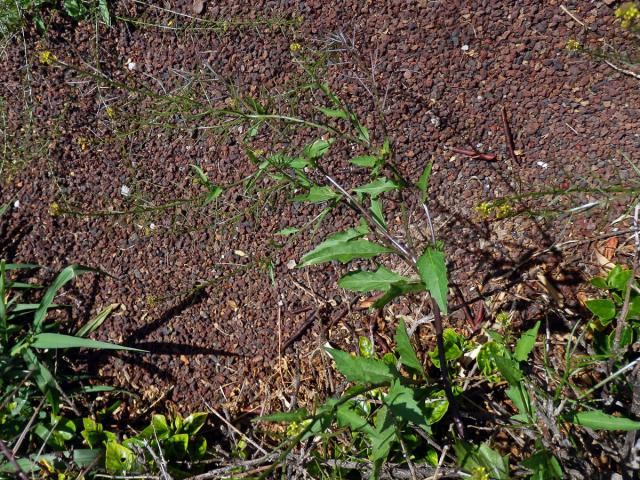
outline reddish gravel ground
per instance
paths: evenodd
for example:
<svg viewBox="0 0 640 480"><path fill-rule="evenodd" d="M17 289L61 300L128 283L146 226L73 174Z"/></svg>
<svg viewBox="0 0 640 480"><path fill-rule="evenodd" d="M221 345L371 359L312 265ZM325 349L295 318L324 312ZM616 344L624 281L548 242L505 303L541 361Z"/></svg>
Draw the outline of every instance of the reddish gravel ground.
<svg viewBox="0 0 640 480"><path fill-rule="evenodd" d="M384 98L385 127L393 139L402 172L416 181L429 159L435 159L430 198L439 235L445 241L453 277L468 298L501 285L494 280L517 267L526 256L559 241L587 238L605 232L609 222L620 214L629 198L613 199L595 215L517 216L500 220L481 220L476 207L482 202L517 192L629 184L636 175L622 155L638 156L639 82L588 56L564 48L571 37L594 49L616 40L624 48L625 35L614 23L612 8L599 1L482 1L208 2L198 18L216 20L215 28L177 30L117 21L109 29L88 24L73 26L60 19L44 39L30 33L3 52L0 88L14 145L27 136L27 120L32 113L36 132L21 154L26 161L12 168L5 162L1 201L19 199L19 206L2 220L3 256L57 268L73 262L98 267L113 275L81 278L67 295L68 302L80 305L74 320L82 323L108 304L120 303L124 306L104 324L100 337L150 350L150 355L96 356L90 368L151 399L167 398L187 410L201 408L204 402L252 411L277 405L298 376L302 396L331 383L315 350L326 340L350 344L358 333L377 327L383 343L398 314L419 315L419 306L395 305L383 317L345 310L355 297L334 287L343 267L331 265L304 270L287 268L327 234L355 223L347 209L335 210L316 234L284 239L274 234L284 227L301 225L321 209L289 202L287 191L274 192L257 203L239 187L228 189L217 203L202 209L194 204L155 208L166 203L198 195L202 187L193 184L192 164L200 165L214 184L230 185L257 169L247 159L237 126L222 135L203 128L213 124L212 118L188 119L189 108L153 117L161 100L132 91L143 84L158 94L192 92L216 106L230 102L220 78L244 94L277 94L296 84L302 73L295 59L341 34L354 42L355 50L341 54L342 61L327 69L332 88L353 106L380 145L383 134L369 92L353 75L364 72L356 58L375 66L373 77ZM186 25L187 18L137 3L120 2L115 13L165 27ZM603 197L587 193L512 204L513 212L542 206L558 212ZM574 255L569 258L538 257L552 275L560 262L570 270L557 279L563 289L576 279L569 273L589 271L589 257ZM512 273L535 308L543 295L530 264ZM287 353L281 347L319 305L324 325L338 319L328 333L318 320ZM514 165L507 152L501 115L503 105L508 113L520 162ZM452 154L450 147L468 148L468 142L498 157L494 163ZM100 71L122 85L107 86L74 69ZM47 50L68 66L40 64L37 53ZM354 174L336 160L335 174L350 185ZM301 130L291 145L301 145L314 138ZM193 16L191 1L171 8ZM400 207L390 199L386 209L399 218ZM536 309L523 309L519 321L528 322ZM254 147L274 151L259 134ZM562 4L587 26L587 30L560 8ZM303 47L297 56L289 50L294 41ZM135 214L117 214L139 206L147 208ZM417 212L410 220L418 229L422 223ZM422 338L431 341L426 326Z"/></svg>

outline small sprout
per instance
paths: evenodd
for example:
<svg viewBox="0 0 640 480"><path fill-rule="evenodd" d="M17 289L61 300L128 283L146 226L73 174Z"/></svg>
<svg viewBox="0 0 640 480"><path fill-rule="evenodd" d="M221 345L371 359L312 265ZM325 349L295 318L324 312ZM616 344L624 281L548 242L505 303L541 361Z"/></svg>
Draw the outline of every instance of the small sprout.
<svg viewBox="0 0 640 480"><path fill-rule="evenodd" d="M579 51L582 47L581 43L575 39L569 39L566 44L566 49L571 52L575 52Z"/></svg>
<svg viewBox="0 0 640 480"><path fill-rule="evenodd" d="M76 142L82 151L86 151L88 148L88 141L86 137L81 136L76 138Z"/></svg>
<svg viewBox="0 0 640 480"><path fill-rule="evenodd" d="M294 42L290 44L289 48L292 53L297 53L302 50L302 45L296 42Z"/></svg>
<svg viewBox="0 0 640 480"><path fill-rule="evenodd" d="M40 52L39 57L39 62L45 65L50 65L56 61L57 61L57 57L51 52L47 50Z"/></svg>
<svg viewBox="0 0 640 480"><path fill-rule="evenodd" d="M511 321L511 316L508 312L504 311L500 311L496 316L496 322L502 326L503 327L508 327Z"/></svg>
<svg viewBox="0 0 640 480"><path fill-rule="evenodd" d="M222 29L225 34L229 29L229 22L225 20L225 21L222 22Z"/></svg>
<svg viewBox="0 0 640 480"><path fill-rule="evenodd" d="M61 212L61 210L59 204L55 202L52 202L49 206L49 215L53 217L59 216Z"/></svg>
<svg viewBox="0 0 640 480"><path fill-rule="evenodd" d="M105 111L108 118L112 120L115 118L116 114L114 107L108 106Z"/></svg>

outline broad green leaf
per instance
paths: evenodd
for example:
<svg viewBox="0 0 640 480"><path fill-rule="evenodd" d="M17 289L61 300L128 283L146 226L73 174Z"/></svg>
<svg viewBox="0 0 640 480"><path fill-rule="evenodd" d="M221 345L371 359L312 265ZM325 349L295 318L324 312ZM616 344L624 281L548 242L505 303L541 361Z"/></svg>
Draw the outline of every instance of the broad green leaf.
<svg viewBox="0 0 640 480"><path fill-rule="evenodd" d="M145 352L145 350L123 346L116 344L61 334L53 333L41 333L34 336L34 340L31 346L35 348L46 349L79 348L86 348L112 350L125 350L141 352Z"/></svg>
<svg viewBox="0 0 640 480"><path fill-rule="evenodd" d="M34 315L33 323L33 327L36 332L40 332L47 312L53 301L59 289L75 277L88 272L98 273L99 270L94 269L77 265L70 265L62 270L48 289L41 300L39 306Z"/></svg>
<svg viewBox="0 0 640 480"><path fill-rule="evenodd" d="M222 194L224 190L220 187L219 186L215 186L210 189L202 205L205 206L217 198Z"/></svg>
<svg viewBox="0 0 640 480"><path fill-rule="evenodd" d="M628 269L624 268L619 265L615 265L609 272L607 278L607 282L610 287L615 289L621 292L625 292L628 282L632 275L632 271Z"/></svg>
<svg viewBox="0 0 640 480"><path fill-rule="evenodd" d="M186 456L188 449L189 435L185 433L173 435L163 442L163 446L166 451L167 455L171 458L178 459L178 460L182 459Z"/></svg>
<svg viewBox="0 0 640 480"><path fill-rule="evenodd" d="M480 445L474 445L466 441L458 440L454 446L457 461L459 466L467 472L472 473L481 469L487 474L489 478L499 480L510 480L508 462L508 455L503 457L497 452L489 447L488 443L484 443Z"/></svg>
<svg viewBox="0 0 640 480"><path fill-rule="evenodd" d="M254 421L269 422L286 422L284 423L301 422L309 417L309 413L306 408L301 408L291 412L278 412L268 415L259 417Z"/></svg>
<svg viewBox="0 0 640 480"><path fill-rule="evenodd" d="M435 395L431 395L425 402L426 420L429 425L432 425L441 420L448 411L449 403L443 390L439 390Z"/></svg>
<svg viewBox="0 0 640 480"><path fill-rule="evenodd" d="M353 189L356 192L370 195L372 198L376 198L381 194L399 188L398 183L392 180L385 178L379 178L367 184Z"/></svg>
<svg viewBox="0 0 640 480"><path fill-rule="evenodd" d="M354 405L353 402L348 402L338 407L336 416L339 427L347 427L353 431L358 431L366 433L368 435L375 435L375 428L364 418L357 412L353 409Z"/></svg>
<svg viewBox="0 0 640 480"><path fill-rule="evenodd" d="M369 168L375 167L379 163L379 158L375 156L369 155L363 155L361 156L357 156L349 160L352 163L358 166Z"/></svg>
<svg viewBox="0 0 640 480"><path fill-rule="evenodd" d="M540 321L537 321L533 328L532 328L523 333L516 343L514 353L514 358L518 361L525 361L534 347L536 339L540 325Z"/></svg>
<svg viewBox="0 0 640 480"><path fill-rule="evenodd" d="M197 460L202 459L205 455L207 451L207 441L205 437L201 436L193 440L189 443L188 452L189 457L193 460Z"/></svg>
<svg viewBox="0 0 640 480"><path fill-rule="evenodd" d="M371 258L384 253L389 253L393 251L389 248L366 240L350 240L352 241L338 243L328 246L320 245L313 250L302 257L300 267L336 260L342 263L346 263L354 259L364 259Z"/></svg>
<svg viewBox="0 0 640 480"><path fill-rule="evenodd" d="M192 414L185 418L184 423L182 428L184 432L190 435L194 435L203 427L207 420L208 414L204 412L197 412Z"/></svg>
<svg viewBox="0 0 640 480"><path fill-rule="evenodd" d="M410 279L397 274L389 270L383 266L381 266L374 272L360 270L346 274L338 282L339 286L347 290L360 292L381 291L387 291L393 284L401 281L410 282Z"/></svg>
<svg viewBox="0 0 640 480"><path fill-rule="evenodd" d="M341 109L334 109L322 107L316 107L316 108L327 116L331 118L338 118L348 120L349 118L349 114L345 111Z"/></svg>
<svg viewBox="0 0 640 480"><path fill-rule="evenodd" d="M595 430L620 430L625 431L640 430L640 422L632 420L627 418L610 415L598 410L583 412L573 412L565 416L565 420L571 423Z"/></svg>
<svg viewBox="0 0 640 480"><path fill-rule="evenodd" d="M305 156L312 160L319 158L325 154L333 142L333 139L326 140L318 139L309 145L305 147L303 152Z"/></svg>
<svg viewBox="0 0 640 480"><path fill-rule="evenodd" d="M510 387L506 392L507 396L509 397L525 420L523 423L529 423L529 415L531 415L531 408L529 395L527 390L520 384L517 385L511 385Z"/></svg>
<svg viewBox="0 0 640 480"><path fill-rule="evenodd" d="M605 278L599 277L595 277L590 280L591 284L596 287L602 289L607 290L610 288L609 287Z"/></svg>
<svg viewBox="0 0 640 480"><path fill-rule="evenodd" d="M79 329L76 334L76 337L84 337L88 335L97 330L113 311L120 306L117 302L106 307L99 312L94 319L90 321Z"/></svg>
<svg viewBox="0 0 640 480"><path fill-rule="evenodd" d="M522 378L522 374L517 363L512 359L507 357L503 357L497 356L494 360L500 372L510 385L518 385Z"/></svg>
<svg viewBox="0 0 640 480"><path fill-rule="evenodd" d="M295 227L288 227L276 232L276 235L285 236L293 235L293 234L297 233L301 230L300 229Z"/></svg>
<svg viewBox="0 0 640 480"><path fill-rule="evenodd" d="M387 304L396 298L402 296L412 293L425 291L426 287L420 282L411 282L399 281L399 282L392 284L382 297L376 300L372 307L372 308L377 309L383 308Z"/></svg>
<svg viewBox="0 0 640 480"><path fill-rule="evenodd" d="M424 203L428 197L429 180L431 173L433 165L433 160L427 164L417 183L417 187L418 187L421 193L421 202Z"/></svg>
<svg viewBox="0 0 640 480"><path fill-rule="evenodd" d="M379 225L385 229L387 229L387 225L384 216L384 212L383 212L381 200L378 198L372 198L370 208L371 213L375 220Z"/></svg>
<svg viewBox="0 0 640 480"><path fill-rule="evenodd" d="M98 0L98 11L102 20L107 26L111 26L111 19L109 10L107 0Z"/></svg>
<svg viewBox="0 0 640 480"><path fill-rule="evenodd" d="M443 314L447 315L448 311L447 304L448 286L447 271L444 253L429 246L418 260L417 265L419 272L421 278Z"/></svg>
<svg viewBox="0 0 640 480"><path fill-rule="evenodd" d="M533 472L529 479L530 480L562 480L564 477L561 466L558 461L551 452L547 450L543 450L535 453L528 458L522 461L521 465L529 469Z"/></svg>
<svg viewBox="0 0 640 480"><path fill-rule="evenodd" d="M424 368L418 358L412 345L406 329L405 320L401 318L396 329L395 337L396 345L396 350L400 356L400 362L407 367L415 370L419 372L424 376L425 376Z"/></svg>
<svg viewBox="0 0 640 480"><path fill-rule="evenodd" d="M352 382L359 382L371 384L383 384L388 383L398 376L398 372L394 368L380 360L352 356L346 352L330 348L326 348L326 350L336 363L336 368L344 375L346 379Z"/></svg>
<svg viewBox="0 0 640 480"><path fill-rule="evenodd" d="M114 441L111 441L106 443L105 464L106 470L111 473L124 473L133 469L135 459L134 452L122 445Z"/></svg>
<svg viewBox="0 0 640 480"><path fill-rule="evenodd" d="M464 338L458 334L451 328L446 328L443 332L443 337L445 352L445 358L447 362L451 362L460 358L463 354L463 348ZM434 350L429 353L432 363L438 368L440 368L439 351L437 346Z"/></svg>
<svg viewBox="0 0 640 480"><path fill-rule="evenodd" d="M608 321L612 320L615 316L616 312L616 308L614 302L608 299L595 299L593 300L587 300L585 303L586 307L594 314L596 315L603 324L609 323Z"/></svg>
<svg viewBox="0 0 640 480"><path fill-rule="evenodd" d="M389 412L388 407L383 406L377 410L375 419L376 431L375 435L371 436L372 446L371 460L374 461L385 460L388 456L392 445L396 439L396 429L392 417Z"/></svg>
<svg viewBox="0 0 640 480"><path fill-rule="evenodd" d="M82 20L87 14L87 9L84 5L81 0L64 0L63 4L65 12L73 19L77 21Z"/></svg>
<svg viewBox="0 0 640 480"><path fill-rule="evenodd" d="M422 406L422 402L418 399L417 390L404 386L397 380L393 381L388 393L383 399L383 401L395 418L403 422L410 422L417 426L421 427L425 432L430 433L431 429L426 420L427 414Z"/></svg>
<svg viewBox="0 0 640 480"><path fill-rule="evenodd" d="M293 200L297 202L305 202L318 203L339 198L340 198L340 195L327 186L312 186L308 193L295 196Z"/></svg>

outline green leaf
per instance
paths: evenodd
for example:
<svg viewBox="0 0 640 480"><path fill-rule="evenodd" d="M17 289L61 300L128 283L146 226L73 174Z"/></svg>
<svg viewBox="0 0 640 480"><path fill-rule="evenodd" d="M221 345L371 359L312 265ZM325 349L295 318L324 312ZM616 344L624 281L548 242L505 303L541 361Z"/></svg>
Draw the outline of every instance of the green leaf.
<svg viewBox="0 0 640 480"><path fill-rule="evenodd" d="M632 271L624 268L619 265L615 265L609 272L607 278L607 282L610 287L617 290L621 292L625 292L627 287L628 282L632 275Z"/></svg>
<svg viewBox="0 0 640 480"><path fill-rule="evenodd" d="M428 197L429 180L431 173L433 165L433 160L427 164L417 183L417 186L422 194L421 197L421 202L424 203Z"/></svg>
<svg viewBox="0 0 640 480"><path fill-rule="evenodd" d="M381 266L374 272L360 270L346 274L338 282L339 286L347 290L360 292L381 291L387 291L391 285L400 281L410 282L410 279L397 274L389 270L383 266Z"/></svg>
<svg viewBox="0 0 640 480"><path fill-rule="evenodd" d="M301 228L293 227L287 227L275 233L277 235L283 236L287 236L292 235L299 232Z"/></svg>
<svg viewBox="0 0 640 480"><path fill-rule="evenodd" d="M369 132L366 126L362 125L356 118L356 129L358 132L358 138L362 141L368 144L370 143L370 137Z"/></svg>
<svg viewBox="0 0 640 480"><path fill-rule="evenodd" d="M463 354L463 348L464 338L458 334L451 328L446 328L443 332L443 337L445 352L445 358L447 362L450 362L459 359ZM440 368L440 364L438 346L434 350L429 353L432 363L438 368Z"/></svg>
<svg viewBox="0 0 640 480"><path fill-rule="evenodd" d="M508 456L503 457L497 452L489 447L488 442L477 446L465 441L460 440L455 443L454 448L458 465L467 472L472 473L481 469L492 479L505 480L509 480Z"/></svg>
<svg viewBox="0 0 640 480"><path fill-rule="evenodd" d="M322 157L327 151L332 143L333 143L333 139L326 140L318 139L311 144L305 147L303 152L306 157L312 160Z"/></svg>
<svg viewBox="0 0 640 480"><path fill-rule="evenodd" d="M396 298L411 293L426 291L425 285L420 282L412 282L408 283L404 281L400 281L391 285L384 295L375 301L371 308L378 309L382 308L387 304Z"/></svg>
<svg viewBox="0 0 640 480"><path fill-rule="evenodd" d="M194 435L203 427L207 420L208 414L204 412L197 412L192 414L185 418L182 430L189 435Z"/></svg>
<svg viewBox="0 0 640 480"><path fill-rule="evenodd" d="M163 446L168 456L178 460L183 459L186 455L188 450L189 436L185 433L177 434L170 437L164 441Z"/></svg>
<svg viewBox="0 0 640 480"><path fill-rule="evenodd" d="M448 411L449 403L443 390L441 390L430 396L425 402L426 420L429 425L432 425L441 420Z"/></svg>
<svg viewBox="0 0 640 480"><path fill-rule="evenodd" d="M373 342L368 338L364 336L359 336L358 341L358 351L360 356L364 358L375 358L376 356Z"/></svg>
<svg viewBox="0 0 640 480"><path fill-rule="evenodd" d="M72 18L77 21L82 20L87 14L87 9L84 5L81 0L64 0L63 4L65 12Z"/></svg>
<svg viewBox="0 0 640 480"><path fill-rule="evenodd" d="M114 303L102 309L94 319L90 321L79 329L76 334L76 337L84 337L88 335L97 330L113 311L121 305L117 303Z"/></svg>
<svg viewBox="0 0 640 480"><path fill-rule="evenodd" d="M404 320L405 319L400 318L395 335L396 349L400 356L400 362L407 367L417 371L422 375L425 376L425 372L423 367L417 356L409 338Z"/></svg>
<svg viewBox="0 0 640 480"><path fill-rule="evenodd" d="M564 416L565 420L571 423L595 430L620 430L625 431L640 430L640 422L632 420L627 418L610 415L598 410L583 412L573 412Z"/></svg>
<svg viewBox="0 0 640 480"><path fill-rule="evenodd" d="M255 419L255 421L264 422L286 422L284 423L301 422L309 417L309 413L306 408L301 408L291 412L277 412L272 414L259 417Z"/></svg>
<svg viewBox="0 0 640 480"><path fill-rule="evenodd" d="M136 348L123 346L116 344L88 339L68 335L53 333L41 333L34 336L34 340L31 346L35 348L46 349L79 348L87 348L111 350L125 350L141 352L147 352Z"/></svg>
<svg viewBox="0 0 640 480"><path fill-rule="evenodd" d="M111 26L111 19L109 10L107 0L98 0L98 11L102 20L107 26Z"/></svg>
<svg viewBox="0 0 640 480"><path fill-rule="evenodd" d="M509 389L506 392L507 396L509 397L525 420L523 423L529 423L529 417L531 414L531 409L530 398L527 390L520 384L517 385L511 385Z"/></svg>
<svg viewBox="0 0 640 480"><path fill-rule="evenodd" d="M615 304L612 300L606 299L595 299L593 300L588 300L584 303L588 309L599 318L600 322L606 325L611 322L608 322L614 318L615 318L616 310Z"/></svg>
<svg viewBox="0 0 640 480"><path fill-rule="evenodd" d="M518 361L525 361L533 349L534 348L536 339L540 325L540 320L534 326L534 327L524 332L518 340L515 347L514 354L514 358Z"/></svg>
<svg viewBox="0 0 640 480"><path fill-rule="evenodd" d="M345 377L348 381L372 384L383 384L388 383L398 376L398 372L394 368L380 360L352 356L346 352L330 348L326 348L326 350L336 363L336 367Z"/></svg>
<svg viewBox="0 0 640 480"><path fill-rule="evenodd" d="M387 225L384 216L384 212L383 212L381 200L378 198L372 198L370 208L372 215L378 224L385 229L387 229Z"/></svg>
<svg viewBox="0 0 640 480"><path fill-rule="evenodd" d="M522 378L522 374L517 363L513 359L505 357L495 356L494 360L500 372L510 385L518 385Z"/></svg>
<svg viewBox="0 0 640 480"><path fill-rule="evenodd" d="M62 270L48 289L41 300L39 306L34 315L33 323L33 327L36 332L40 332L47 312L53 301L59 289L75 277L88 272L98 273L99 270L94 269L77 265L70 265Z"/></svg>
<svg viewBox="0 0 640 480"><path fill-rule="evenodd" d="M346 120L350 119L349 118L349 114L345 111L341 109L334 109L322 107L316 107L316 108L327 116L331 118L338 118Z"/></svg>
<svg viewBox="0 0 640 480"><path fill-rule="evenodd" d="M341 197L338 193L334 192L330 187L326 186L312 186L307 194L303 194L295 196L293 200L297 202L305 202L318 203L326 201L331 200L337 199Z"/></svg>
<svg viewBox="0 0 640 480"><path fill-rule="evenodd" d="M396 431L392 416L389 413L388 407L383 406L377 410L375 419L376 431L375 435L371 436L372 446L371 460L374 461L385 460L388 456L392 445L396 439Z"/></svg>
<svg viewBox="0 0 640 480"><path fill-rule="evenodd" d="M608 290L609 288L605 278L599 277L595 277L590 280L591 284L596 287L601 289Z"/></svg>
<svg viewBox="0 0 640 480"><path fill-rule="evenodd" d="M426 420L427 416L426 412L423 408L417 395L417 391L403 385L398 381L393 381L388 393L383 399L383 401L395 418L404 422L410 422L417 426L421 427L426 433L430 433L431 429Z"/></svg>
<svg viewBox="0 0 640 480"><path fill-rule="evenodd" d="M364 240L353 240L346 242L336 243L327 247L322 244L317 247L312 251L303 256L301 260L300 267L327 262L333 260L337 260L342 263L346 263L354 259L362 259L371 258L384 253L389 253L393 251L390 248Z"/></svg>
<svg viewBox="0 0 640 480"><path fill-rule="evenodd" d="M562 480L564 477L561 467L558 461L549 450L544 450L535 453L531 456L521 462L521 465L531 470L532 474L529 480Z"/></svg>
<svg viewBox="0 0 640 480"><path fill-rule="evenodd" d="M122 445L114 441L111 441L106 443L105 464L106 470L111 473L123 473L132 470L134 465L135 457L133 451Z"/></svg>
<svg viewBox="0 0 640 480"><path fill-rule="evenodd" d="M429 246L418 260L417 265L419 272L421 278L443 314L448 314L447 302L448 286L447 272L444 253Z"/></svg>
<svg viewBox="0 0 640 480"><path fill-rule="evenodd" d="M375 435L375 428L364 418L357 412L353 408L353 402L348 402L338 407L336 416L339 427L347 427L353 431L365 432L368 435Z"/></svg>
<svg viewBox="0 0 640 480"><path fill-rule="evenodd" d="M375 156L369 155L364 155L360 156L357 156L348 160L352 163L358 166L367 168L371 168L376 166L379 162L379 158Z"/></svg>
<svg viewBox="0 0 640 480"><path fill-rule="evenodd" d="M356 192L370 195L373 198L375 198L381 194L393 190L398 189L399 187L398 183L392 180L385 178L379 178L367 184L353 189Z"/></svg>

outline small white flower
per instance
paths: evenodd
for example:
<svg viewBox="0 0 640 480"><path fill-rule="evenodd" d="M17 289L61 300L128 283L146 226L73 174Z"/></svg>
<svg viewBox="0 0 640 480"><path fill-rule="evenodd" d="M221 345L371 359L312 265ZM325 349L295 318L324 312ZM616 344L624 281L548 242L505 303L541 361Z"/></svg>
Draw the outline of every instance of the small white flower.
<svg viewBox="0 0 640 480"><path fill-rule="evenodd" d="M131 193L131 189L127 186L126 185L122 185L120 191L121 195L124 197L129 197Z"/></svg>
<svg viewBox="0 0 640 480"><path fill-rule="evenodd" d="M470 48L469 45L466 44L462 46L461 49L463 52L467 52Z"/></svg>
<svg viewBox="0 0 640 480"><path fill-rule="evenodd" d="M132 71L136 69L136 63L130 59L128 59L127 64L127 68Z"/></svg>
<svg viewBox="0 0 640 480"><path fill-rule="evenodd" d="M539 161L535 163L537 165L543 169L547 169L548 167L548 163L540 161Z"/></svg>
<svg viewBox="0 0 640 480"><path fill-rule="evenodd" d="M156 227L155 223L150 223L149 226L150 230L155 230L156 228Z"/></svg>
<svg viewBox="0 0 640 480"><path fill-rule="evenodd" d="M15 202L13 204L13 208L17 210L17 208L18 210L20 206L20 202L19 200L15 200Z"/></svg>

